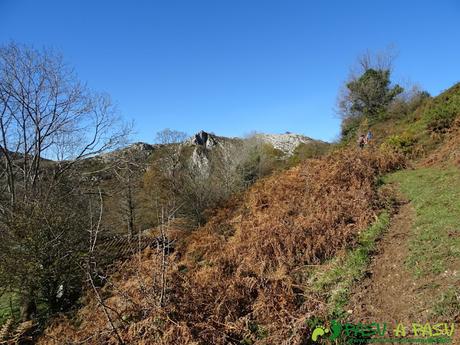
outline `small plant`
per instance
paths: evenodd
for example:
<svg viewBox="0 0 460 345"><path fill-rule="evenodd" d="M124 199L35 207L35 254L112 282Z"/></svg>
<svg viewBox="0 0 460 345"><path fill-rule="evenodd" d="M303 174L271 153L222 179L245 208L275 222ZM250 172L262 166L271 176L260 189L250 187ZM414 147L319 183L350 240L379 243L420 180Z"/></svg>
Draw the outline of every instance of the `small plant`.
<svg viewBox="0 0 460 345"><path fill-rule="evenodd" d="M268 335L268 331L262 326L255 323L250 323L249 325L249 329L255 338L259 340L262 339L266 338Z"/></svg>

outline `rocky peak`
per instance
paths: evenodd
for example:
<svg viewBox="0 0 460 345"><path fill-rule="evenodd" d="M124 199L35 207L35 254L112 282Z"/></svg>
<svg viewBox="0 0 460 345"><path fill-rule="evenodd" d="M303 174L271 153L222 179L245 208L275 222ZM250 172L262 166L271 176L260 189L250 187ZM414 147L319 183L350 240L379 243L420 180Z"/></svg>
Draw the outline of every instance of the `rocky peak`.
<svg viewBox="0 0 460 345"><path fill-rule="evenodd" d="M303 143L305 144L309 143L314 142L314 140L306 136L289 132L282 134L257 134L256 136L261 140L270 144L275 148L283 152L288 155L292 155L294 151L299 145Z"/></svg>
<svg viewBox="0 0 460 345"><path fill-rule="evenodd" d="M217 141L213 135L202 130L201 131L195 134L190 140L190 144L196 146L201 146L210 149L217 145Z"/></svg>

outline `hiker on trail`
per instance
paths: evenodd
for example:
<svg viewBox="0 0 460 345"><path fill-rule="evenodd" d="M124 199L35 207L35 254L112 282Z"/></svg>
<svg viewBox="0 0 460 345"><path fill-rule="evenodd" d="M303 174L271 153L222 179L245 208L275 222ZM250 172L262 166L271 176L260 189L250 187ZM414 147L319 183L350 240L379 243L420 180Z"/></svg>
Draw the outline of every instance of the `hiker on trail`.
<svg viewBox="0 0 460 345"><path fill-rule="evenodd" d="M365 140L365 144L369 144L373 137L373 135L371 131L372 130L368 130Z"/></svg>
<svg viewBox="0 0 460 345"><path fill-rule="evenodd" d="M366 141L365 135L363 134L361 134L358 139L357 144L358 142L358 147L362 149L362 147L363 149Z"/></svg>

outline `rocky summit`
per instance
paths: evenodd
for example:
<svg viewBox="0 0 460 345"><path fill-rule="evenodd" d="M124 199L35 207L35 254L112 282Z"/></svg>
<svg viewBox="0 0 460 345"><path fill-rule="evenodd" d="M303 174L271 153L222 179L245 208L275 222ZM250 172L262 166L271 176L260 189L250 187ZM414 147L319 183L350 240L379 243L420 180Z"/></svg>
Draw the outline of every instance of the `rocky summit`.
<svg viewBox="0 0 460 345"><path fill-rule="evenodd" d="M217 143L214 136L213 135L202 130L201 131L195 134L189 141L190 144L196 146L202 146L208 149L210 149L214 147Z"/></svg>
<svg viewBox="0 0 460 345"><path fill-rule="evenodd" d="M306 136L298 134L288 132L283 134L257 134L256 136L260 139L270 144L275 148L290 156L294 153L294 151L300 144L304 144L313 143L315 140Z"/></svg>
<svg viewBox="0 0 460 345"><path fill-rule="evenodd" d="M271 145L276 149L282 151L285 155L290 156L294 153L294 151L299 145L313 143L318 141L306 136L299 134L287 132L282 134L272 134L258 133L245 139L230 138L217 136L202 130L186 141L190 145L203 147L207 149L211 149L218 145L224 145L224 142L231 140L247 140L253 138L255 138Z"/></svg>

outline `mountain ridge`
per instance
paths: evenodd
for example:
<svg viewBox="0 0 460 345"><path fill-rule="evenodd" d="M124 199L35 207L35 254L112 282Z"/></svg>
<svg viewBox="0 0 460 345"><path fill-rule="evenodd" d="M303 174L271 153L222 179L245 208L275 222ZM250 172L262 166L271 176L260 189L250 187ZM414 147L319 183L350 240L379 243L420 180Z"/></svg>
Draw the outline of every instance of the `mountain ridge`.
<svg viewBox="0 0 460 345"><path fill-rule="evenodd" d="M101 159L105 161L110 161L124 155L128 154L139 155L144 158L148 158L155 150L167 145L176 144L187 146L193 146L202 147L208 150L211 150L216 147L239 143L254 139L270 145L287 157L293 156L295 150L299 145L316 143L329 144L321 140L314 139L310 137L300 134L288 132L279 134L265 133L258 133L245 137L231 137L221 136L201 129L200 131L178 143L149 143L140 141L129 144L126 146L110 152L102 153L86 159L88 160L97 159Z"/></svg>

